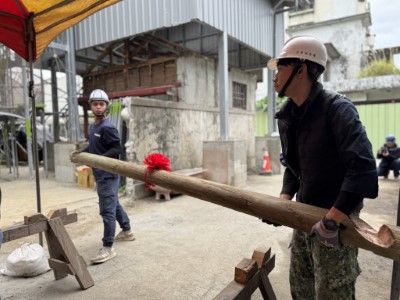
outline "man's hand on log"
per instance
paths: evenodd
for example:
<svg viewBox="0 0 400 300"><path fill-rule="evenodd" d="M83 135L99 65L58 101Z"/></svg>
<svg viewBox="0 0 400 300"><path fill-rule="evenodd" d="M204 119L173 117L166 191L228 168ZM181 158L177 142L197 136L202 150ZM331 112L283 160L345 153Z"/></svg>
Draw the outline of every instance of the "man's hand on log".
<svg viewBox="0 0 400 300"><path fill-rule="evenodd" d="M339 248L340 244L339 235L339 228L332 230L327 229L324 225L323 220L320 220L313 226L311 230L310 235L316 235L317 238L320 243L328 247L337 248Z"/></svg>
<svg viewBox="0 0 400 300"><path fill-rule="evenodd" d="M262 219L262 222L269 224L267 225L272 225L276 227L281 226L283 225L276 223L274 223L266 219Z"/></svg>
<svg viewBox="0 0 400 300"><path fill-rule="evenodd" d="M76 159L80 153L80 151L76 150L75 150L71 152L70 155L70 161L76 163Z"/></svg>

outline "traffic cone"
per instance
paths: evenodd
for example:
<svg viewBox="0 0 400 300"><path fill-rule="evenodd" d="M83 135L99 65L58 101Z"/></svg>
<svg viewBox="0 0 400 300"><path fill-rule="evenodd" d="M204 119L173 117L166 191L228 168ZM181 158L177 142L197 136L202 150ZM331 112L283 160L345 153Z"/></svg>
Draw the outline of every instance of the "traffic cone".
<svg viewBox="0 0 400 300"><path fill-rule="evenodd" d="M263 165L261 171L258 173L261 175L271 175L272 173L272 171L269 157L268 150L267 148L264 148Z"/></svg>

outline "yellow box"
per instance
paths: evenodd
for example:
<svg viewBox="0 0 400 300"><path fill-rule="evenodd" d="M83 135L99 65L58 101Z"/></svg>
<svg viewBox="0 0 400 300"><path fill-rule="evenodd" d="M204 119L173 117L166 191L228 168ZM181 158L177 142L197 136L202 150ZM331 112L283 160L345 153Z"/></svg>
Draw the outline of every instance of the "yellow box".
<svg viewBox="0 0 400 300"><path fill-rule="evenodd" d="M78 187L86 188L89 187L89 175L87 171L78 171L74 174L77 176L77 183Z"/></svg>
<svg viewBox="0 0 400 300"><path fill-rule="evenodd" d="M95 184L95 179L93 174L91 172L88 176L88 187L90 188L94 188Z"/></svg>

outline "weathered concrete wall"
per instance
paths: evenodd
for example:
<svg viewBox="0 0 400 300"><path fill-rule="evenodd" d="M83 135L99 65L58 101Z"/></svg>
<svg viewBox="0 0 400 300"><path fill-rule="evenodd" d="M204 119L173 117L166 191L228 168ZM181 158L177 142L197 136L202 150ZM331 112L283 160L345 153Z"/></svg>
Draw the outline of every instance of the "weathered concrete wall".
<svg viewBox="0 0 400 300"><path fill-rule="evenodd" d="M316 1L314 9L290 14L289 21L288 34L292 36L301 35L310 35L318 38L325 43L330 43L336 48L340 55L338 59L332 59L328 67L327 74L328 81L338 78L347 79L357 78L360 68L365 63L364 58L365 51L372 49L368 25L372 24L367 4L363 1L349 0L327 0L325 1Z"/></svg>
<svg viewBox="0 0 400 300"><path fill-rule="evenodd" d="M203 143L203 168L207 169L203 178L209 180L238 187L242 187L246 186L247 180L247 167L246 158L247 152L246 141L240 140L236 140L232 141L207 141Z"/></svg>
<svg viewBox="0 0 400 300"><path fill-rule="evenodd" d="M127 160L141 164L146 156L151 153L158 152L163 154L171 160L171 166L173 170L202 166L203 152L203 141L219 141L219 118L217 68L214 60L196 56L178 58L178 79L182 85L178 90L178 102L158 100L146 98L131 98L130 110L132 117L129 123L129 138L127 144ZM230 106L229 115L229 140L244 140L246 147L247 168L255 169L255 124L254 126L256 78L252 75L237 70L231 69L229 73ZM232 81L240 82L247 85L247 110L237 109L232 109ZM131 184L127 182L127 188Z"/></svg>
<svg viewBox="0 0 400 300"><path fill-rule="evenodd" d="M211 141L218 140L219 134L219 112L217 108L211 109L212 108L202 110L183 103L170 102L150 99L136 98L131 98L131 112L133 116L129 129L129 142L127 146L127 151L130 156L130 161L137 163L142 163L144 158L149 154L155 152L164 153L171 161L171 165L173 169L191 168L201 166L202 162L203 141ZM249 151L249 147L247 147L247 161L254 162L254 114L230 114L230 125L234 125L237 127L232 132L236 139L246 137L246 143L250 143L253 147L253 151Z"/></svg>
<svg viewBox="0 0 400 300"><path fill-rule="evenodd" d="M72 142L68 143L64 142L54 143L54 150L55 172L55 178L57 182L68 184L75 184L77 179L75 175L76 169L75 164L70 162L69 155L72 151L76 149L76 144Z"/></svg>

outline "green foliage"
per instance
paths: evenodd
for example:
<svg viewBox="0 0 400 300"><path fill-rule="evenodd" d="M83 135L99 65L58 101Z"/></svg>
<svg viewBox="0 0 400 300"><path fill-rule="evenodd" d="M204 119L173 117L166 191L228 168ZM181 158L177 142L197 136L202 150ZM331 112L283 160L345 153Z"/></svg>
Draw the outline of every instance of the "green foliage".
<svg viewBox="0 0 400 300"><path fill-rule="evenodd" d="M387 75L395 75L400 74L400 69L396 67L393 60L389 61L387 61L384 59L378 59L380 60L375 60L370 63L361 69L359 73L359 78L371 77Z"/></svg>
<svg viewBox="0 0 400 300"><path fill-rule="evenodd" d="M265 97L256 102L256 111L267 111L268 100L268 96Z"/></svg>
<svg viewBox="0 0 400 300"><path fill-rule="evenodd" d="M265 97L256 102L256 111L268 111L268 96ZM283 98L276 97L276 111L280 110L280 109L287 99L287 97L283 97Z"/></svg>

